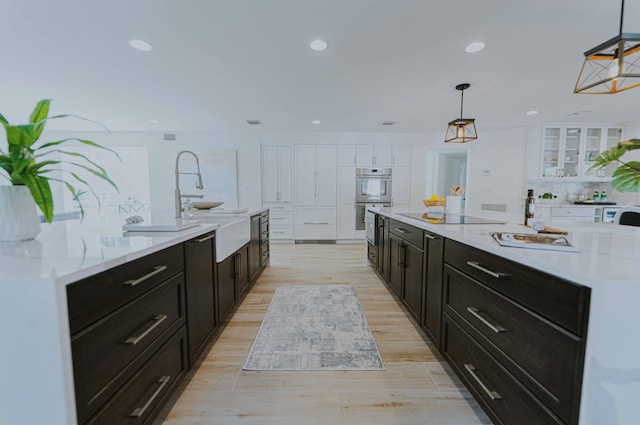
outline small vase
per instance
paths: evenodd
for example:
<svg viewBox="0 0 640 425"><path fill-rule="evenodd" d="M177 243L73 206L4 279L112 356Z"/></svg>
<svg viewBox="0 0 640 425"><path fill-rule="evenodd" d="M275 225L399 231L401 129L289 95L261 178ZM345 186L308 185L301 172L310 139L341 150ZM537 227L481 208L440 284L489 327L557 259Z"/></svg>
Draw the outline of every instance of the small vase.
<svg viewBox="0 0 640 425"><path fill-rule="evenodd" d="M0 242L29 240L34 238L40 233L40 220L37 211L37 207L29 190L26 186L0 186Z"/></svg>

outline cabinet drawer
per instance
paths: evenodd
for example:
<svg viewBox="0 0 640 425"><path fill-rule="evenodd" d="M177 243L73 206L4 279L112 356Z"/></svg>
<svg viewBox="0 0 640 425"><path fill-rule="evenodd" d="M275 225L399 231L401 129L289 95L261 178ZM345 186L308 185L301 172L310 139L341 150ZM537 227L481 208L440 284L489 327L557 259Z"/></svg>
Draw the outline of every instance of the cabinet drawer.
<svg viewBox="0 0 640 425"><path fill-rule="evenodd" d="M452 240L447 239L445 243L445 262L490 287L534 311L578 336L582 337L586 335L590 289L542 272L505 259Z"/></svg>
<svg viewBox="0 0 640 425"><path fill-rule="evenodd" d="M456 372L471 390L480 403L485 406L495 423L513 425L559 425L563 423L542 404L467 333L452 320L447 314L443 314L443 354L452 365Z"/></svg>
<svg viewBox="0 0 640 425"><path fill-rule="evenodd" d="M321 207L317 208L296 208L295 225L331 225L335 226L337 221L336 214L336 208L332 207Z"/></svg>
<svg viewBox="0 0 640 425"><path fill-rule="evenodd" d="M102 405L155 351L162 342L185 323L184 310L184 274L180 273L76 335L72 336L71 343L77 406L79 422L82 423Z"/></svg>
<svg viewBox="0 0 640 425"><path fill-rule="evenodd" d="M293 239L293 226L272 226L270 230L270 239L278 240L279 239Z"/></svg>
<svg viewBox="0 0 640 425"><path fill-rule="evenodd" d="M67 292L70 328L71 333L73 334L132 300L141 294L176 274L184 269L183 244L178 245L168 248L67 286Z"/></svg>
<svg viewBox="0 0 640 425"><path fill-rule="evenodd" d="M292 225L293 223L293 215L292 211L287 213L271 213L269 219L271 221L271 225Z"/></svg>
<svg viewBox="0 0 640 425"><path fill-rule="evenodd" d="M476 281L446 265L445 270L445 294L444 301L445 311L459 322L514 375L531 391L560 417L569 424L572 412L577 410L574 406L574 401L579 399L585 342Z"/></svg>
<svg viewBox="0 0 640 425"><path fill-rule="evenodd" d="M295 226L295 239L300 240L335 240L337 237L337 227L335 223L318 222L320 223L301 224Z"/></svg>
<svg viewBox="0 0 640 425"><path fill-rule="evenodd" d="M595 215L595 208L589 207L551 207L551 217L589 217L593 218Z"/></svg>
<svg viewBox="0 0 640 425"><path fill-rule="evenodd" d="M393 219L390 219L389 231L397 235L407 242L412 244L420 249L423 249L423 241L424 237L423 235L424 231L420 229Z"/></svg>
<svg viewBox="0 0 640 425"><path fill-rule="evenodd" d="M186 340L186 334L183 327L162 347L157 352L104 407L101 411L88 422L89 425L110 424L142 424L153 418L163 405L162 401L172 393L179 379L183 376L187 369Z"/></svg>

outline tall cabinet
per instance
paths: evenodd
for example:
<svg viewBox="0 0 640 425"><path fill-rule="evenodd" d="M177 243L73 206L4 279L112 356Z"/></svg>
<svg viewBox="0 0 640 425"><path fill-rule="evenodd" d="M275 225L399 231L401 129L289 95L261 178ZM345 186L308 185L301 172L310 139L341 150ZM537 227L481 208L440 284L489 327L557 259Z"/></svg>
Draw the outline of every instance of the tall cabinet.
<svg viewBox="0 0 640 425"><path fill-rule="evenodd" d="M263 206L270 208L270 240L293 240L293 163L293 145L263 145L262 150L262 196Z"/></svg>
<svg viewBox="0 0 640 425"><path fill-rule="evenodd" d="M295 145L294 152L294 196L295 208L294 221L295 225L294 232L296 240L336 240L337 162L337 145Z"/></svg>

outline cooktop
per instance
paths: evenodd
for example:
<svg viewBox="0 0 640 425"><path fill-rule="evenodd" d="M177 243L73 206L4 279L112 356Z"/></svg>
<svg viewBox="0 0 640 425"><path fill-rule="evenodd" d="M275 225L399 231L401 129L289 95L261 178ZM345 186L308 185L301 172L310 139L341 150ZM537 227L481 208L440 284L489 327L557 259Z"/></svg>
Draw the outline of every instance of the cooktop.
<svg viewBox="0 0 640 425"><path fill-rule="evenodd" d="M435 224L503 224L506 222L502 221L491 220L465 215L461 215L441 213L398 213L401 215Z"/></svg>

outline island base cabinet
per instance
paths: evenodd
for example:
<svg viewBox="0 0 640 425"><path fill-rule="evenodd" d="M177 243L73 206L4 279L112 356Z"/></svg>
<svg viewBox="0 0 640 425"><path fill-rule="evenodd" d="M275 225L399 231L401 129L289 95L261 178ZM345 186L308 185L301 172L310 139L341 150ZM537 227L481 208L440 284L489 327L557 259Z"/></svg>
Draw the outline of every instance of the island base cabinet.
<svg viewBox="0 0 640 425"><path fill-rule="evenodd" d="M216 283L217 289L216 294L218 317L218 322L220 325L231 311L236 301L236 272L237 258L234 254L217 264L217 270Z"/></svg>
<svg viewBox="0 0 640 425"><path fill-rule="evenodd" d="M444 258L444 238L438 235L425 231L424 257L425 293L425 300L424 317L422 325L423 329L436 345L440 348L441 315L442 311L443 266Z"/></svg>
<svg viewBox="0 0 640 425"><path fill-rule="evenodd" d="M501 425L559 425L564 424L541 403L505 369L483 348L445 313L443 317L442 351L444 356L494 422Z"/></svg>
<svg viewBox="0 0 640 425"><path fill-rule="evenodd" d="M186 334L183 327L162 347L158 351L104 407L100 412L87 422L91 425L121 425L129 424L134 425L151 423L175 388L187 369L187 353Z"/></svg>

